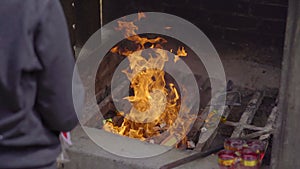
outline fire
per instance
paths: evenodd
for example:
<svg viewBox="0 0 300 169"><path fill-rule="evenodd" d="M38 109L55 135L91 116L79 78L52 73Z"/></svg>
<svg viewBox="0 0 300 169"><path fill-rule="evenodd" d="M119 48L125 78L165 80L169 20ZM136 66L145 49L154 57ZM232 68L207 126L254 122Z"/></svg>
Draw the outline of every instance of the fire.
<svg viewBox="0 0 300 169"><path fill-rule="evenodd" d="M125 114L124 112L119 112L119 116L123 116L124 120L120 126L115 125L111 122L107 120L102 128L105 130L117 134L139 139L144 140L151 137L160 135L164 131L168 130L172 125L176 125L175 122L178 117L178 113L181 106L180 100L180 96L175 86L175 84L166 82L165 77L165 72L163 71L165 63L168 62L168 53L166 50L162 50L162 45L168 42L164 38L160 37L152 38L142 37L136 34L138 27L132 22L119 21L116 30L123 32L127 40L134 44L135 48L134 50L118 46L111 49L111 53L116 53L127 57L129 61L129 67L123 71L131 82L131 87L133 90L133 95L125 98L132 104L131 110ZM179 47L175 56L174 63L178 60L180 56L187 56L187 53L183 47ZM141 52L148 47L152 52L146 54ZM138 19L144 18L146 16L141 12ZM146 44L151 44L150 46L146 47Z"/></svg>
<svg viewBox="0 0 300 169"><path fill-rule="evenodd" d="M179 47L177 51L177 55L175 55L174 60L174 62L177 62L179 59L179 57L183 57L187 56L187 52L185 51L184 47Z"/></svg>
<svg viewBox="0 0 300 169"><path fill-rule="evenodd" d="M142 18L146 18L146 17L145 13L141 12L139 12L138 15L138 20L141 20Z"/></svg>

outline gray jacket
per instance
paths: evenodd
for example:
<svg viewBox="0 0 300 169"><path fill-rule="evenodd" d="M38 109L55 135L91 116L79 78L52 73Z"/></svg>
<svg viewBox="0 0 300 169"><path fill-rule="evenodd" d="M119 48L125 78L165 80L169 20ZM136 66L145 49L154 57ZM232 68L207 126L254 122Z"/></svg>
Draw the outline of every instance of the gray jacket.
<svg viewBox="0 0 300 169"><path fill-rule="evenodd" d="M74 64L74 60L70 46L66 23L63 12L58 0L1 0L0 3L0 168L36 168L53 163L60 152L60 146L58 135L60 131L68 131L75 127L77 120L72 100L72 76Z"/></svg>

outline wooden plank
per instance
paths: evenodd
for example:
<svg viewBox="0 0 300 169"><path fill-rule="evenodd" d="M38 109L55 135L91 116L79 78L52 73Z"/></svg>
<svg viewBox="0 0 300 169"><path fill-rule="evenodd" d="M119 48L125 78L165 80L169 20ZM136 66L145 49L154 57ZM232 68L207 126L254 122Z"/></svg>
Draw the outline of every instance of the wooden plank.
<svg viewBox="0 0 300 169"><path fill-rule="evenodd" d="M273 129L269 129L267 130L263 130L259 131L249 134L246 135L241 137L241 138L246 139L253 139L261 136L265 134L271 134L273 131Z"/></svg>
<svg viewBox="0 0 300 169"><path fill-rule="evenodd" d="M218 123L219 125L219 120L214 122L216 126L208 127L204 125L204 127L206 130L207 131L202 131L199 137L198 143L197 144L194 150L197 151L202 151L205 147L209 147L212 142L216 136L217 134L217 127L219 126ZM226 105L224 112L226 111L230 111L229 107L227 106Z"/></svg>
<svg viewBox="0 0 300 169"><path fill-rule="evenodd" d="M258 127L253 125L245 124L243 126L244 129L254 130L258 131L263 130L266 128L264 127ZM241 124L239 122L235 122L227 121L225 122L224 123L224 124L229 126L236 127L237 127Z"/></svg>
<svg viewBox="0 0 300 169"><path fill-rule="evenodd" d="M201 131L198 142L196 145L195 151L201 151L204 146L206 142L209 138L214 132L217 129L219 122L220 117L221 119L221 115L218 115L218 108L221 106L218 106L212 110L210 105L213 103L216 103L216 101L220 95L220 93L217 93L211 100L210 102L201 115L202 119L205 119L205 121L203 120L200 126L208 131ZM214 116L219 116L219 118L218 120L214 119L215 120L209 119ZM208 123L212 124L212 125L208 127ZM199 129L200 131L200 128Z"/></svg>
<svg viewBox="0 0 300 169"><path fill-rule="evenodd" d="M243 113L238 125L233 132L231 136L233 138L237 138L241 136L244 129L244 126L250 124L252 121L255 114L261 103L264 96L265 95L261 92L257 91L258 92L255 92L252 98L248 104L246 109L244 113Z"/></svg>
<svg viewBox="0 0 300 169"><path fill-rule="evenodd" d="M266 130L270 130L274 128L275 127L275 123L278 112L278 107L276 106L272 109L271 113L268 118L267 123L265 127ZM258 139L263 140L268 139L270 137L270 133L266 134L265 134L259 137L261 138Z"/></svg>

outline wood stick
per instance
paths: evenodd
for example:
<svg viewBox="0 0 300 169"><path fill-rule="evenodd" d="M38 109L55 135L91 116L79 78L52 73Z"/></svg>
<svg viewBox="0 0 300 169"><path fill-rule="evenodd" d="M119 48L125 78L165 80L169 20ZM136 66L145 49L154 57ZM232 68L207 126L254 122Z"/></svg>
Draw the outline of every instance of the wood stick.
<svg viewBox="0 0 300 169"><path fill-rule="evenodd" d="M187 157L183 158L160 167L160 169L171 169L187 163L193 161L197 159L206 157L223 149L223 145L224 144L220 145L216 147L215 147L203 152L196 153Z"/></svg>
<svg viewBox="0 0 300 169"><path fill-rule="evenodd" d="M244 126L251 123L255 114L259 107L259 106L261 103L264 96L265 95L261 92L258 91L254 93L254 95L248 104L246 109L241 118L239 122L239 124L234 130L231 136L233 138L239 138L241 135L244 129Z"/></svg>

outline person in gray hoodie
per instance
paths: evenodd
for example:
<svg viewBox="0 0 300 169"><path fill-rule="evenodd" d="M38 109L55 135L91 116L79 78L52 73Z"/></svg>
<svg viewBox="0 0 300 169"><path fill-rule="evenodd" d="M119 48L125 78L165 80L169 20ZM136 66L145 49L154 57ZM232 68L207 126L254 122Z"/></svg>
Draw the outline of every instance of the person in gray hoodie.
<svg viewBox="0 0 300 169"><path fill-rule="evenodd" d="M75 127L78 121L75 113L72 96L72 78L74 66L74 59L70 45L65 16L58 0L1 0L0 3L0 169L16 169L55 168L55 161L61 150L60 146L59 135L60 131L70 131Z"/></svg>

